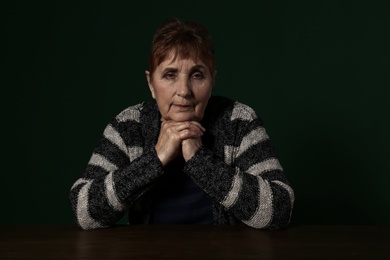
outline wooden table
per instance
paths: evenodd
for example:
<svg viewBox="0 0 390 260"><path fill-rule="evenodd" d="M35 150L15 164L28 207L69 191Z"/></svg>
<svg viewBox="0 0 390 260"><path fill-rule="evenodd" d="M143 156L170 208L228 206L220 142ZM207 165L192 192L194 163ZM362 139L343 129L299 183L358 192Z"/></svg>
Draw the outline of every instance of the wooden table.
<svg viewBox="0 0 390 260"><path fill-rule="evenodd" d="M73 225L28 225L6 226L2 225L0 229L0 259L147 259L292 259L390 259L390 226L295 226L281 231L265 231L253 229L245 226L120 226L112 228L88 231L83 231Z"/></svg>

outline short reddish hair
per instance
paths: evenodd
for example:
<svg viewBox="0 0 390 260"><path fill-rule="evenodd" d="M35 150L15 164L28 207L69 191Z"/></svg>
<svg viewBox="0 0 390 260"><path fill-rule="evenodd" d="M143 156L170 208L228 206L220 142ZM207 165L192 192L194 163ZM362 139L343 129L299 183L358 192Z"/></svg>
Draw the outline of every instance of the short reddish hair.
<svg viewBox="0 0 390 260"><path fill-rule="evenodd" d="M149 61L150 69L150 74L153 74L157 66L166 59L166 57L172 50L176 52L174 56L186 59L189 58L195 61L202 60L209 69L213 78L215 75L215 59L213 45L208 30L203 25L189 21L182 21L177 18L169 18L158 28L154 35Z"/></svg>

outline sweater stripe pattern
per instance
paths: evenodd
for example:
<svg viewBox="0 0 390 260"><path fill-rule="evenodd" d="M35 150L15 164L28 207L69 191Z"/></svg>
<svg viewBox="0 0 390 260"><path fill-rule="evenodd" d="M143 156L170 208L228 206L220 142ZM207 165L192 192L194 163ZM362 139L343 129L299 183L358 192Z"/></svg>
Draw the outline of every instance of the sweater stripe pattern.
<svg viewBox="0 0 390 260"><path fill-rule="evenodd" d="M206 129L201 146L197 152L185 165L182 172L192 178L195 183L211 196L213 203L213 216L215 225L243 223L254 228L269 229L285 228L290 222L294 199L294 192L280 164L261 120L250 106L225 98L213 96L210 100L201 123ZM158 138L161 122L157 104L153 101L129 107L116 116L107 126L82 176L71 187L69 198L76 222L82 229L94 229L112 226L128 211L130 223L136 214L141 216L142 222L147 223L148 213L147 198L148 192L163 174L164 170L154 148Z"/></svg>

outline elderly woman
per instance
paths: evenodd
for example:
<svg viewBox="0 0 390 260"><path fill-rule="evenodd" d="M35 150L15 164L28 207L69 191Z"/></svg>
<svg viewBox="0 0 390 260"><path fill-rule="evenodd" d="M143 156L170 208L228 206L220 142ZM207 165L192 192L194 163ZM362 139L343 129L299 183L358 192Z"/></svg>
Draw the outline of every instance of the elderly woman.
<svg viewBox="0 0 390 260"><path fill-rule="evenodd" d="M70 200L76 221L82 229L92 229L112 226L127 212L130 224L199 224L230 225L243 223L254 228L275 229L286 227L289 223L294 201L294 194L273 149L269 138L260 119L250 107L236 101L211 95L216 73L213 47L207 31L202 25L170 18L160 26L154 36L150 58L150 70L146 72L146 77L153 100L128 107L120 113L108 124L98 145L95 149L82 177L75 182L70 191Z"/></svg>

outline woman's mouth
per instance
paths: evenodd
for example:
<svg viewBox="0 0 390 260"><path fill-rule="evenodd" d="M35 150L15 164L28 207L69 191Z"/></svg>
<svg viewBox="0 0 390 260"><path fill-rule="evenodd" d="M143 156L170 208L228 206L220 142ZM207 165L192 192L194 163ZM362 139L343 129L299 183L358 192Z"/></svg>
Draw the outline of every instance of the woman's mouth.
<svg viewBox="0 0 390 260"><path fill-rule="evenodd" d="M182 104L173 104L174 107L180 111L187 111L192 109L192 105Z"/></svg>

